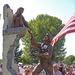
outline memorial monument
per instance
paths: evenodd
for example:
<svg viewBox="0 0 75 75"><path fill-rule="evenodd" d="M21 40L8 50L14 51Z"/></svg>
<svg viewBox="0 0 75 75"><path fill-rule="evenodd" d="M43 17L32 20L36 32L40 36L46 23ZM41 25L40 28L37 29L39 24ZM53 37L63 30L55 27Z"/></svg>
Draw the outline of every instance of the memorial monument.
<svg viewBox="0 0 75 75"><path fill-rule="evenodd" d="M40 62L36 69L35 70L32 75L37 75L43 70L45 70L46 74L47 75L53 75L53 63L52 62L54 57L54 53L52 45L49 43L51 42L53 38L51 34L46 34L43 39L43 42L36 42L35 38L34 40L34 36L32 32L33 31L28 30L29 33L31 37L31 45L34 46L34 47L39 49L39 51L33 53L34 55L40 58Z"/></svg>
<svg viewBox="0 0 75 75"><path fill-rule="evenodd" d="M8 4L5 4L3 7L3 17L4 21L3 30L3 75L19 75L18 72L18 66L15 60L14 59L14 52L16 48L19 43L19 40L24 36L25 36L27 29L29 26L28 25L24 25L23 27L23 22L21 21L22 22L22 26L14 27L13 19L14 13L13 15L13 11Z"/></svg>
<svg viewBox="0 0 75 75"><path fill-rule="evenodd" d="M30 27L29 27L27 23L22 15L22 14L24 10L25 9L21 7L16 10L18 11L14 14L13 15L13 11L8 4L5 4L3 8L3 17L4 21L3 30L3 75L19 75L18 70L18 65L17 65L15 60L14 59L14 54L15 54L14 52L19 43L19 41L22 37L26 36L25 35L28 27L29 29L28 31L31 36L31 45L32 45L40 50L39 52L33 53L35 55L39 57L40 59L40 63L35 70L32 75L37 75L44 69L46 73L46 75L53 75L53 64L52 64L54 53L52 45L49 43L51 42L53 38L51 34L47 34L43 39L43 42L39 43L35 41L33 34Z"/></svg>

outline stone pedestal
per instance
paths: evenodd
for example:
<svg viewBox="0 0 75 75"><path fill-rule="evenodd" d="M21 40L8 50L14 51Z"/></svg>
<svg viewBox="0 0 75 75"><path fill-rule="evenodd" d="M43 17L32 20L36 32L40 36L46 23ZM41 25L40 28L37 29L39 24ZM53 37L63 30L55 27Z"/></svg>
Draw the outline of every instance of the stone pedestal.
<svg viewBox="0 0 75 75"><path fill-rule="evenodd" d="M28 30L24 27L12 28L13 23L12 22L13 14L12 10L11 10L9 5L5 4L7 5L4 5L3 10L3 17L4 21L3 30L3 75L19 75L18 72L18 65L17 65L15 60L14 62L14 52L16 48L19 43L20 38L24 36L25 36L26 30Z"/></svg>

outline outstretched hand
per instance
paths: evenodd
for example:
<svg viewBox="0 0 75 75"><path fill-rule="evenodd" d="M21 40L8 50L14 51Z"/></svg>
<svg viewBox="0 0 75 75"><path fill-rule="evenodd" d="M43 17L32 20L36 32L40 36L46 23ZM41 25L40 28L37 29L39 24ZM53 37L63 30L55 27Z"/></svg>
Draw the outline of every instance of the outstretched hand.
<svg viewBox="0 0 75 75"><path fill-rule="evenodd" d="M39 52L37 52L33 53L35 52L31 53L36 56L39 56Z"/></svg>
<svg viewBox="0 0 75 75"><path fill-rule="evenodd" d="M32 34L32 32L29 28L28 32L31 34Z"/></svg>
<svg viewBox="0 0 75 75"><path fill-rule="evenodd" d="M34 54L36 56L41 57L48 60L51 59L50 55L42 53L36 52L31 54Z"/></svg>

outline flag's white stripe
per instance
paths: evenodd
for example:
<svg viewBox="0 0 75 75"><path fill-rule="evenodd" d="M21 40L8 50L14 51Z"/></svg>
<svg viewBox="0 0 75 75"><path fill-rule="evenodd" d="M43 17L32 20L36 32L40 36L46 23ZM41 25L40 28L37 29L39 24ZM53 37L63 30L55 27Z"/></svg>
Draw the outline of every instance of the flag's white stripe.
<svg viewBox="0 0 75 75"><path fill-rule="evenodd" d="M75 31L75 15L73 15L66 24L58 34L53 38L52 43L51 41L52 46L57 42L60 37L66 34L71 33Z"/></svg>
<svg viewBox="0 0 75 75"><path fill-rule="evenodd" d="M56 37L58 36L58 34L60 34L65 31L66 29L63 28L64 30L62 30L55 36ZM75 22L69 24L70 27L71 25L75 24ZM71 27L70 28L71 28Z"/></svg>
<svg viewBox="0 0 75 75"><path fill-rule="evenodd" d="M75 30L75 26L68 28L62 32L60 34L64 33L70 30ZM57 35L58 35L58 34L57 33Z"/></svg>
<svg viewBox="0 0 75 75"><path fill-rule="evenodd" d="M75 19L75 15L73 16L72 16L66 24L67 25L72 21Z"/></svg>
<svg viewBox="0 0 75 75"><path fill-rule="evenodd" d="M62 34L66 33L66 32L71 30L75 30L75 27L74 27L67 29L61 33L60 34L56 34L58 35L54 37L53 40L57 38L61 37Z"/></svg>
<svg viewBox="0 0 75 75"><path fill-rule="evenodd" d="M72 24L74 22L72 22L75 18L73 18L70 22L66 24L62 30L60 32L62 31Z"/></svg>
<svg viewBox="0 0 75 75"><path fill-rule="evenodd" d="M73 28L69 28L60 34L59 33L57 37L55 36L52 41L52 46L55 44L62 35L62 34L66 33L67 34L66 32L68 31L75 30L75 27L71 27ZM72 33L72 32L71 31L71 33Z"/></svg>
<svg viewBox="0 0 75 75"><path fill-rule="evenodd" d="M71 22L71 23L64 27L63 29L66 29L67 27L72 25L75 24L75 22Z"/></svg>
<svg viewBox="0 0 75 75"><path fill-rule="evenodd" d="M68 31L73 30L75 30L75 27L71 27L65 30L59 34L56 34L58 35L54 37L53 40L57 38Z"/></svg>
<svg viewBox="0 0 75 75"><path fill-rule="evenodd" d="M72 33L73 31L70 30L75 30L75 26L74 29L72 28L72 29L69 29L63 33L62 34L58 35L58 37L53 38L53 40L52 40L52 47L58 40L62 36L62 34L64 34L64 33L68 34L67 31L72 31L68 33ZM74 32L75 32L75 31Z"/></svg>
<svg viewBox="0 0 75 75"><path fill-rule="evenodd" d="M75 22L70 23L68 26L64 26L63 28L59 33L63 32L67 27L75 24Z"/></svg>

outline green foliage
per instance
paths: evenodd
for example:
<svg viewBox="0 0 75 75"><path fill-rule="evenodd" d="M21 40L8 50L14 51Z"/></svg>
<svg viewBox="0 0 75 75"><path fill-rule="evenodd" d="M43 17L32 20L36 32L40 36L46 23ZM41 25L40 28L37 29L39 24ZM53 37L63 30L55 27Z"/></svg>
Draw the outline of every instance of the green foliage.
<svg viewBox="0 0 75 75"><path fill-rule="evenodd" d="M75 60L75 56L74 55L70 55L64 59L63 62L64 62L68 65L69 65L73 64Z"/></svg>
<svg viewBox="0 0 75 75"><path fill-rule="evenodd" d="M41 42L42 42L43 37L47 34L46 33L52 34L53 36L57 35L57 33L61 30L64 25L63 23L62 25L62 21L59 19L55 17L47 15L46 13L45 15L43 14L39 15L36 17L37 18L30 21L29 20L29 24L32 29L32 31L34 35L36 41ZM65 55L66 51L65 53L65 48L62 46L64 46L65 38L63 37L62 36L56 44L55 43L54 50L56 55L54 61L56 61L56 62L60 60L60 61L64 59ZM28 49L31 53L36 51L39 50L31 46L30 41L30 37L28 33L27 33L25 37L22 39L23 43ZM36 57L32 55L32 58L33 62L38 62L39 59Z"/></svg>
<svg viewBox="0 0 75 75"><path fill-rule="evenodd" d="M0 20L1 18L1 13L0 15Z"/></svg>
<svg viewBox="0 0 75 75"><path fill-rule="evenodd" d="M22 50L19 50L19 44L15 50L15 59L14 60L18 63L22 61L21 57L22 53Z"/></svg>
<svg viewBox="0 0 75 75"><path fill-rule="evenodd" d="M75 64L75 60L74 59L73 64Z"/></svg>
<svg viewBox="0 0 75 75"><path fill-rule="evenodd" d="M27 49L29 48L24 47L23 53L21 59L22 57L22 63L25 64L31 64L32 62L31 54L29 50Z"/></svg>
<svg viewBox="0 0 75 75"><path fill-rule="evenodd" d="M2 59L0 59L0 64L2 64Z"/></svg>

